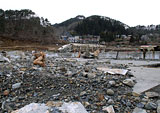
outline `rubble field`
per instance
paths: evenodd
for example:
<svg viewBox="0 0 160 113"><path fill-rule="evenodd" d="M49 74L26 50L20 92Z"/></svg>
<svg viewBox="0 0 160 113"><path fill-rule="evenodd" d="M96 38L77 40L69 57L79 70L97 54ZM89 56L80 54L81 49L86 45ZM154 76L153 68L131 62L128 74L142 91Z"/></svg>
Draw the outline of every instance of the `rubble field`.
<svg viewBox="0 0 160 113"><path fill-rule="evenodd" d="M46 50L44 53L46 54L45 61L45 66L41 67L33 64L34 58L32 51L14 51L10 52L1 52L0 57L0 113L65 113L160 113L160 98L159 93L152 91L148 91L140 94L133 92L133 88L136 83L136 80L134 76L128 68L128 65L124 64L111 64L109 60L108 62L99 61L99 59L87 59L83 60L82 58L67 58L64 56L49 56Z"/></svg>

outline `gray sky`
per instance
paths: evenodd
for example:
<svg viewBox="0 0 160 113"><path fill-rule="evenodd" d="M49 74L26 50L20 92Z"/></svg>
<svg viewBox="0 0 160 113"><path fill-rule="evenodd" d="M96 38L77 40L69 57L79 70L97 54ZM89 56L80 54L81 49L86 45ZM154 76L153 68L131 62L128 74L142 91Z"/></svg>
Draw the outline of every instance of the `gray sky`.
<svg viewBox="0 0 160 113"><path fill-rule="evenodd" d="M59 23L66 20L67 19L74 17L78 15L83 15L87 17L87 16L96 15L106 16L120 21L130 26L142 25L159 24L160 24L160 13L159 15L160 9L160 0L1 0L0 4L0 8L5 9L3 10L12 9L30 9L35 12L38 16L46 18L53 24L55 23Z"/></svg>

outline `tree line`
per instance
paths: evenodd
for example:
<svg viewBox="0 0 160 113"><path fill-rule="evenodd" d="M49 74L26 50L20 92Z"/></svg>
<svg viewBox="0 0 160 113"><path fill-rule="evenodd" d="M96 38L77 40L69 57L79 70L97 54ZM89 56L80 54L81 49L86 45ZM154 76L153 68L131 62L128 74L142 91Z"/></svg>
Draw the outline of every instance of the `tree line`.
<svg viewBox="0 0 160 113"><path fill-rule="evenodd" d="M128 34L127 33L127 32L125 28L123 23L120 22L106 17L107 18L103 18L99 16L92 16L90 17L89 17L85 19L81 22L75 27L75 30L78 35L89 35L87 34L94 35L99 35L101 36L101 40L104 41L113 41L115 39L116 35Z"/></svg>
<svg viewBox="0 0 160 113"><path fill-rule="evenodd" d="M3 37L8 37L12 39L24 40L35 41L43 43L48 42L48 43L52 40L54 40L54 29L49 22L48 19L44 19L43 17L39 18L41 17L36 16L35 12L32 12L34 11L28 9L16 10L6 10L0 9L0 36Z"/></svg>
<svg viewBox="0 0 160 113"><path fill-rule="evenodd" d="M152 38L153 40L159 37L160 31L160 25L156 25L154 29L150 27L154 26L153 25L147 26L140 26L130 27L126 25L119 21L112 19L111 19L107 17L96 16L92 16L85 19L76 26L75 29L76 35L89 35L87 34L94 35L99 35L101 37L101 41L110 42L110 41L114 41L117 37L117 36L121 37L121 35L130 35L132 36L130 42L137 42L141 41L141 36L144 35L153 34ZM156 34L158 35L153 35Z"/></svg>

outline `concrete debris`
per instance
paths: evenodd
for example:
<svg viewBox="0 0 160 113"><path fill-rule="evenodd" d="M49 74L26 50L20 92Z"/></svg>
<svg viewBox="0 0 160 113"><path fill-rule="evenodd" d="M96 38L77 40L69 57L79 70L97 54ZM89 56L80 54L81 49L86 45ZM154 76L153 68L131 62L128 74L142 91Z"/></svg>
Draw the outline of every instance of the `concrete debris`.
<svg viewBox="0 0 160 113"><path fill-rule="evenodd" d="M62 112L67 113L88 113L84 107L80 102L71 102L67 103L62 103L64 104L60 107L59 108Z"/></svg>
<svg viewBox="0 0 160 113"><path fill-rule="evenodd" d="M81 56L81 51L79 51L78 54L77 58L80 58Z"/></svg>
<svg viewBox="0 0 160 113"><path fill-rule="evenodd" d="M11 59L23 59L27 58L24 52L20 51L9 51L11 52L7 52L7 54L10 58Z"/></svg>
<svg viewBox="0 0 160 113"><path fill-rule="evenodd" d="M145 95L150 98L159 97L159 94L155 92L145 92Z"/></svg>
<svg viewBox="0 0 160 113"><path fill-rule="evenodd" d="M0 62L9 62L10 63L11 62L8 58L1 55L0 56Z"/></svg>
<svg viewBox="0 0 160 113"><path fill-rule="evenodd" d="M156 101L159 100L159 96L155 98L149 98L143 93L133 93L132 87L127 86L132 86L136 83L137 79L132 79L130 74L128 74L126 69L128 65L121 65L121 63L117 64L113 63L113 59L110 59L110 65L107 59L101 59L101 57L98 59L89 59L66 57L66 54L62 53L57 53L56 59L55 57L45 57L46 62L45 63L45 67L41 67L33 64L32 60L34 56L31 51L25 51L24 54L26 58L22 59L19 57L11 57L10 62L0 62L0 112L5 113L9 113L13 110L17 110L17 113L21 108L25 113L25 110L32 110L37 113L45 112L50 113L62 113L63 111L73 113L103 113L107 112L116 113L133 113L134 108L138 107L145 110L149 113L155 113L160 110L159 104L155 105ZM45 53L50 55L55 53L51 52L45 51ZM154 76L151 72L149 75L150 79ZM156 95L153 93L148 97L153 97ZM96 67L106 67L99 69ZM25 109L22 107L26 107L27 105L29 106ZM113 68L113 70L108 68L109 67ZM118 69L121 71L114 71ZM139 70L137 73L140 75ZM132 71L133 75L136 74ZM73 53L67 53L68 55ZM155 90L159 92L159 89ZM119 63L117 60L115 62ZM151 92L155 92L154 90Z"/></svg>
<svg viewBox="0 0 160 113"><path fill-rule="evenodd" d="M135 84L132 79L126 79L122 82L125 84L131 87L133 87Z"/></svg>
<svg viewBox="0 0 160 113"><path fill-rule="evenodd" d="M113 74L127 75L125 74L129 71L125 69L113 69L102 67L98 67L97 69L102 71L106 73Z"/></svg>
<svg viewBox="0 0 160 113"><path fill-rule="evenodd" d="M157 113L160 113L160 100L158 100L157 103L158 107L157 108Z"/></svg>
<svg viewBox="0 0 160 113"><path fill-rule="evenodd" d="M134 113L147 113L146 110L136 107L133 112Z"/></svg>
<svg viewBox="0 0 160 113"><path fill-rule="evenodd" d="M9 94L9 90L5 90L3 93L4 96L8 96Z"/></svg>
<svg viewBox="0 0 160 113"><path fill-rule="evenodd" d="M79 52L78 57L81 56L84 58L88 59L92 59L97 58L97 60L100 52L100 50L98 49L92 53L88 51L88 50L84 52L85 53L81 55Z"/></svg>
<svg viewBox="0 0 160 113"><path fill-rule="evenodd" d="M113 81L109 81L109 83L111 86L115 86L116 84L116 82L112 80Z"/></svg>
<svg viewBox="0 0 160 113"><path fill-rule="evenodd" d="M48 101L46 104L47 106L52 107L61 107L63 103L64 102L58 101Z"/></svg>
<svg viewBox="0 0 160 113"><path fill-rule="evenodd" d="M88 51L86 51L86 53L85 51L83 55L82 53L82 57L88 59L93 59L94 57L95 56Z"/></svg>
<svg viewBox="0 0 160 113"><path fill-rule="evenodd" d="M157 113L160 113L160 104L157 108Z"/></svg>
<svg viewBox="0 0 160 113"><path fill-rule="evenodd" d="M20 109L12 112L12 113L88 113L84 107L80 102L72 102L66 103L49 101L49 102L46 103L48 104L35 103L31 103L28 105L27 105ZM55 111L56 109L56 112Z"/></svg>
<svg viewBox="0 0 160 113"><path fill-rule="evenodd" d="M39 52L41 53L36 53L34 54L35 58L33 62L34 65L38 65L44 67L45 65L45 53L43 52Z"/></svg>
<svg viewBox="0 0 160 113"><path fill-rule="evenodd" d="M94 55L97 59L98 58L100 51L98 48L95 52L94 50Z"/></svg>
<svg viewBox="0 0 160 113"><path fill-rule="evenodd" d="M20 109L12 112L13 113L49 113L48 109L50 108L44 104L34 103L30 103L32 104L27 105Z"/></svg>
<svg viewBox="0 0 160 113"><path fill-rule="evenodd" d="M12 85L12 89L16 89L20 87L22 83L16 83Z"/></svg>
<svg viewBox="0 0 160 113"><path fill-rule="evenodd" d="M73 44L66 44L68 45L64 45L57 50L61 52L71 51L72 49Z"/></svg>
<svg viewBox="0 0 160 113"><path fill-rule="evenodd" d="M153 110L157 109L157 104L156 104L152 102L148 102L145 106L145 109L149 110Z"/></svg>
<svg viewBox="0 0 160 113"><path fill-rule="evenodd" d="M104 106L103 111L107 111L109 113L115 113L114 109L112 105L111 105L107 107L105 107Z"/></svg>

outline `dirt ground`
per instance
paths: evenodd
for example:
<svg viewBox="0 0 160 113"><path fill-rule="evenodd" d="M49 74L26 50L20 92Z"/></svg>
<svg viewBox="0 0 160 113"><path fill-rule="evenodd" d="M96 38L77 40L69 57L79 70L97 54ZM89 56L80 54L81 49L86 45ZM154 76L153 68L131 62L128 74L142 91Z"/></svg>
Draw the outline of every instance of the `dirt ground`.
<svg viewBox="0 0 160 113"><path fill-rule="evenodd" d="M20 50L24 51L31 50L50 50L54 51L58 49L61 45L56 44L48 45L46 44L45 46L43 43L43 45L39 43L35 42L27 41L19 41L11 39L0 37L0 50L5 50L9 51L14 50Z"/></svg>

